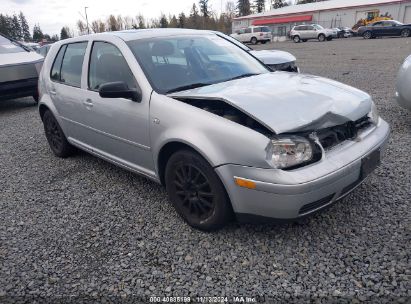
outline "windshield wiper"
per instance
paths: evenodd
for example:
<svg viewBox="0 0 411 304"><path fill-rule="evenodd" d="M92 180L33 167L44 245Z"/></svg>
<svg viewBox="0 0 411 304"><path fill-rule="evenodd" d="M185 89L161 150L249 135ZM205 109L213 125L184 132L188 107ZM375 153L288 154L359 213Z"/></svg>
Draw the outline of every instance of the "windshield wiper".
<svg viewBox="0 0 411 304"><path fill-rule="evenodd" d="M226 81L229 81L238 79L254 76L259 75L261 74L255 73L248 73L244 74L231 78Z"/></svg>
<svg viewBox="0 0 411 304"><path fill-rule="evenodd" d="M194 83L192 84L186 85L175 88L170 90L165 93L168 94L175 92L182 91L186 90L193 89L209 85L212 83Z"/></svg>

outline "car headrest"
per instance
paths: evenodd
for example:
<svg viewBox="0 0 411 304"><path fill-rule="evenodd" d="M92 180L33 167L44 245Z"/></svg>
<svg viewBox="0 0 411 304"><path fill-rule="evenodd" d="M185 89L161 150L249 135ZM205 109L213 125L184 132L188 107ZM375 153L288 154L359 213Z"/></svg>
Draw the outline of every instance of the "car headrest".
<svg viewBox="0 0 411 304"><path fill-rule="evenodd" d="M158 41L153 43L151 50L151 55L154 56L162 56L160 57L169 56L173 54L174 54L174 46L172 43L165 41Z"/></svg>

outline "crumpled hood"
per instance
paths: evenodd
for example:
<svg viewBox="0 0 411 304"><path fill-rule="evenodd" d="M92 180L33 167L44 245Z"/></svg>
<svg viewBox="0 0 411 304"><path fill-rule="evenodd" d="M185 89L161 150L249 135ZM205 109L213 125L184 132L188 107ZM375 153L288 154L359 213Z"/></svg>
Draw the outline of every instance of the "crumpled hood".
<svg viewBox="0 0 411 304"><path fill-rule="evenodd" d="M349 121L355 121L371 112L372 101L369 95L357 89L329 79L310 75L282 72L274 72L217 84L195 89L169 94L170 97L214 100L218 103L222 100L243 111L273 131L278 134L291 132L316 130L342 124Z"/></svg>
<svg viewBox="0 0 411 304"><path fill-rule="evenodd" d="M284 51L274 50L251 50L250 53L267 65L271 65L287 63L291 62L296 61L296 59L293 55L289 53Z"/></svg>

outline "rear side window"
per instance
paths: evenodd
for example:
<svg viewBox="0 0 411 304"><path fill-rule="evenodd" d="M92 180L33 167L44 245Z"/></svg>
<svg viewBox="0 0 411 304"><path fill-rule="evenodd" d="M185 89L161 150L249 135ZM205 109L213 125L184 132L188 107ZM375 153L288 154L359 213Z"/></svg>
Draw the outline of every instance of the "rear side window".
<svg viewBox="0 0 411 304"><path fill-rule="evenodd" d="M253 32L261 32L261 28L259 27L257 27L253 29Z"/></svg>
<svg viewBox="0 0 411 304"><path fill-rule="evenodd" d="M125 59L119 49L115 46L109 43L103 42L94 42L90 58L88 82L90 90L98 90L101 85L105 83L122 81L126 83L129 88L136 88L136 84L135 79Z"/></svg>
<svg viewBox="0 0 411 304"><path fill-rule="evenodd" d="M261 31L264 32L271 32L270 28L268 27L261 27Z"/></svg>
<svg viewBox="0 0 411 304"><path fill-rule="evenodd" d="M60 49L56 57L52 67L50 77L51 79L56 81L60 81L62 60L66 49L67 45L63 45Z"/></svg>
<svg viewBox="0 0 411 304"><path fill-rule="evenodd" d="M61 71L61 82L76 87L81 87L81 79L82 67L85 53L87 45L87 42L68 44L65 52L62 64Z"/></svg>
<svg viewBox="0 0 411 304"><path fill-rule="evenodd" d="M251 33L251 28L247 28L246 30L245 28L245 33Z"/></svg>

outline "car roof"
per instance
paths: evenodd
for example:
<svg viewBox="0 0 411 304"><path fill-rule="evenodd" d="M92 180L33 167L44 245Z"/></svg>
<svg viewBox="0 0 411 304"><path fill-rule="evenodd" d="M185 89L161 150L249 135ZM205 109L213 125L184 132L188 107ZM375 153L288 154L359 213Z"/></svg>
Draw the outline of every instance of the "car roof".
<svg viewBox="0 0 411 304"><path fill-rule="evenodd" d="M181 29L173 28L157 28L153 29L141 29L127 30L107 32L94 34L85 35L73 38L62 40L66 43L80 41L91 38L96 39L100 38L104 36L116 36L120 38L125 41L159 37L166 37L180 35L206 35L215 34L213 31L203 30Z"/></svg>

